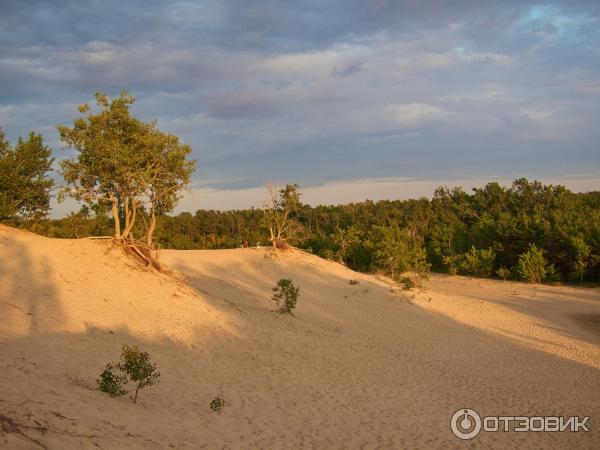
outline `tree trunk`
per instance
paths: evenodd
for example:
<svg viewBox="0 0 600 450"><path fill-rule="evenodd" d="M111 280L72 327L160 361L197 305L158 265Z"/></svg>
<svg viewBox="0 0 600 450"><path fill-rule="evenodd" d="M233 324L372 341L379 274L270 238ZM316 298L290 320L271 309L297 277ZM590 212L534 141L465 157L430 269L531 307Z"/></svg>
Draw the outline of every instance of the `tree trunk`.
<svg viewBox="0 0 600 450"><path fill-rule="evenodd" d="M124 202L124 216L125 222L124 229L122 234L122 238L125 239L127 238L127 230L129 227L130 217L129 202L129 198L130 197L126 196Z"/></svg>
<svg viewBox="0 0 600 450"><path fill-rule="evenodd" d="M120 223L119 214L119 210L117 200L114 196L110 195L111 206L111 210L113 217L114 221L115 233L114 238L118 240L122 239L121 238Z"/></svg>
<svg viewBox="0 0 600 450"><path fill-rule="evenodd" d="M151 210L150 224L149 225L147 231L146 241L148 246L152 246L153 240L153 233L155 229L156 224L156 220L155 201L152 201Z"/></svg>
<svg viewBox="0 0 600 450"><path fill-rule="evenodd" d="M136 219L137 207L138 207L135 196L127 199L125 204L126 216L126 226L122 236L125 239L129 237L133 228ZM129 207L129 203L131 203L131 207Z"/></svg>

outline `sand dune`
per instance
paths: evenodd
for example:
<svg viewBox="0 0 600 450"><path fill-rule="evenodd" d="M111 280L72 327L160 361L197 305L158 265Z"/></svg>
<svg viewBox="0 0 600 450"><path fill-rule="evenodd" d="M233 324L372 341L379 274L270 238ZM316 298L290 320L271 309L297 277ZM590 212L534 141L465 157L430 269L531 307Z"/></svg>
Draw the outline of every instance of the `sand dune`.
<svg viewBox="0 0 600 450"><path fill-rule="evenodd" d="M0 226L0 447L15 449L44 448L179 448L183 449L312 448L600 448L600 333L600 290L529 285L434 275L422 291L405 293L384 279L354 272L338 264L297 251L276 255L263 248L214 251L162 251L161 262L172 274L160 274L143 270L104 241L50 239ZM486 415L531 415L590 416L588 433L482 433L472 441L460 441L450 432L450 416L464 406ZM97 390L96 379L107 361L117 360L122 343L137 344L152 355L161 372L160 383L141 392L137 405L126 397L114 399ZM270 289L282 277L292 278L302 289L295 317L275 313ZM220 416L207 407L217 393L228 401Z"/></svg>

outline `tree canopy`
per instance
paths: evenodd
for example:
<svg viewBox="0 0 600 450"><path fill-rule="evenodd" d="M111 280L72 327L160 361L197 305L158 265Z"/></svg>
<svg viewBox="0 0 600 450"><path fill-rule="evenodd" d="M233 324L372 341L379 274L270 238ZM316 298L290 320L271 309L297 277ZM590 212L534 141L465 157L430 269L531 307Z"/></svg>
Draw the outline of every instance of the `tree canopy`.
<svg viewBox="0 0 600 450"><path fill-rule="evenodd" d="M14 147L6 140L4 132L0 128L0 220L4 221L24 219L40 219L46 216L49 210L50 192L55 182L48 175L53 161L51 149L44 144L41 135L31 132L27 140L19 139Z"/></svg>
<svg viewBox="0 0 600 450"><path fill-rule="evenodd" d="M157 214L171 211L176 204L178 192L189 183L195 162L185 160L191 149L188 145L181 144L176 136L158 130L156 122L144 123L132 115L130 109L135 99L123 91L119 97L111 100L105 94L97 93L95 97L98 110L95 114L87 103L79 107L80 116L74 120L72 127L58 126L60 137L67 147L77 151L77 157L61 161L62 174L67 184L63 192L91 205L105 204L110 207L113 220L115 239L122 240L134 239L133 231L139 212L149 208L150 219L145 231L146 242L151 245Z"/></svg>

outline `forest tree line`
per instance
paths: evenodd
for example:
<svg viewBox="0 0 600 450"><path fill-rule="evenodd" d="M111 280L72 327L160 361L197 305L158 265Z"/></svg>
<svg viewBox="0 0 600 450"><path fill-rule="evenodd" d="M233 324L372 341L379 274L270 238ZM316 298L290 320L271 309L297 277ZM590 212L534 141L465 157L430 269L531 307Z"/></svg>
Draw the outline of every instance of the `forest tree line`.
<svg viewBox="0 0 600 450"><path fill-rule="evenodd" d="M574 193L562 186L545 185L539 182L519 178L508 188L493 182L467 193L461 188L436 188L432 199L366 201L343 205L314 207L300 203L293 214L300 226L292 243L298 247L322 257L340 262L358 271L382 271L396 278L404 271L433 271L484 277L531 279L521 266L531 258L542 259L539 280L572 282L597 281L600 275L600 192ZM251 245L270 245L264 209L251 209L226 211L201 210L157 217L155 238L162 248L183 249L220 249L240 247L244 240ZM62 219L45 221L39 225L39 232L48 236L67 238L110 234L113 224L109 216L100 211L85 208ZM148 218L143 213L139 220L141 226Z"/></svg>

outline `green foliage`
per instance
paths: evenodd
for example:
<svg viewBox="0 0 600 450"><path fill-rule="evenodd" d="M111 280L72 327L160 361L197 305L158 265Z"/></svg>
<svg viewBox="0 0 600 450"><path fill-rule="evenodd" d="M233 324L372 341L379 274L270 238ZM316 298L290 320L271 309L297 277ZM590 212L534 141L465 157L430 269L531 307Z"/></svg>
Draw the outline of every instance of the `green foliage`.
<svg viewBox="0 0 600 450"><path fill-rule="evenodd" d="M467 274L479 277L491 277L494 268L495 252L491 249L477 249L473 246L471 246L470 250L463 255L460 265L461 271Z"/></svg>
<svg viewBox="0 0 600 450"><path fill-rule="evenodd" d="M334 255L340 263L345 264L347 259L351 253L352 247L356 245L360 240L359 231L353 226L345 229L339 228L331 235L331 239L338 248Z"/></svg>
<svg viewBox="0 0 600 450"><path fill-rule="evenodd" d="M29 220L38 220L46 216L49 209L50 192L54 184L53 180L47 177L53 161L51 149L43 144L42 135L31 132L27 140L19 138L14 149L6 139L4 133L0 128L0 221L5 221L22 219Z"/></svg>
<svg viewBox="0 0 600 450"><path fill-rule="evenodd" d="M537 248L534 244L530 244L529 249L520 255L518 261L516 268L516 270L522 279L527 280L533 283L538 283L546 276L547 270L547 260L544 258L542 250Z"/></svg>
<svg viewBox="0 0 600 450"><path fill-rule="evenodd" d="M398 279L401 273L408 271L420 272L429 270L429 264L426 260L426 253L421 241L416 233L408 229L402 229L396 226L390 227L375 227L371 245L374 250L373 254L374 266L378 269L382 270L394 279Z"/></svg>
<svg viewBox="0 0 600 450"><path fill-rule="evenodd" d="M379 270L396 275L399 267L420 266L402 255L412 252L411 247L422 248L416 260L431 266L431 270L456 273L462 270L463 255L472 249L491 249L495 254L490 275L502 267L512 269L515 277L520 277L516 270L519 256L527 251L530 243L544 249L544 256L555 268L556 277L564 280L593 281L600 278L600 192L573 193L561 186L552 186L520 179L515 181L510 188L492 182L468 195L461 189L436 188L433 199L367 201L345 205L312 207L299 202L299 198L288 188L285 203L280 197L281 192L276 190L278 214L284 212L283 203L291 208L288 217L294 217L294 243L316 255L343 262L352 269L365 272ZM270 238L268 223L272 210L249 209L238 211L198 211L194 214L184 213L174 216L156 214L156 239L162 248L191 249L235 248L243 238L252 243L268 243ZM93 212L88 215L49 221L41 231L49 236L66 237L107 234L108 221L105 212ZM141 213L142 218L149 222L149 214ZM416 242L405 245L411 239Z"/></svg>
<svg viewBox="0 0 600 450"><path fill-rule="evenodd" d="M124 396L128 391L122 387L128 382L127 376L126 376L121 373L118 364L108 363L97 381L101 391L107 393L112 397Z"/></svg>
<svg viewBox="0 0 600 450"><path fill-rule="evenodd" d="M573 274L578 278L580 283L582 283L585 273L590 261L591 251L590 246L586 243L584 239L579 236L575 236L577 237L572 237L570 242L572 249L573 256L572 261L572 266Z"/></svg>
<svg viewBox="0 0 600 450"><path fill-rule="evenodd" d="M283 188L278 190L273 184L267 184L268 197L263 206L263 224L268 231L269 235L268 239L274 248L286 249L293 242L298 240L299 235L302 231L302 227L298 217L302 206L300 199L300 193L297 185L287 185Z"/></svg>
<svg viewBox="0 0 600 450"><path fill-rule="evenodd" d="M496 272L496 274L498 277L503 279L504 281L511 276L511 271L505 267L500 267Z"/></svg>
<svg viewBox="0 0 600 450"><path fill-rule="evenodd" d="M546 281L553 282L560 282L561 280L561 276L554 264L548 264L546 268L546 273L544 278Z"/></svg>
<svg viewBox="0 0 600 450"><path fill-rule="evenodd" d="M226 405L226 401L222 398L219 396L215 396L217 397L213 398L209 405L210 409L220 414L223 410Z"/></svg>
<svg viewBox="0 0 600 450"><path fill-rule="evenodd" d="M399 281L401 285L403 290L408 290L412 289L416 287L416 283L414 282L412 278L406 276L402 277L401 277Z"/></svg>
<svg viewBox="0 0 600 450"><path fill-rule="evenodd" d="M129 110L135 99L124 92L118 98L111 100L104 94L98 93L94 96L100 112L92 113L88 104L79 106L80 117L74 120L73 127L57 126L61 139L66 146L78 152L75 158L61 161L62 174L69 188L63 189L62 195L69 195L90 205L107 204L110 208L114 223L114 235L116 239L129 239L132 233L138 212L146 204L150 205L150 220L146 232L148 243L152 243L156 214L171 211L177 200L176 192L189 183L195 162L186 161L186 156L192 151L189 146L180 144L177 137L157 130L155 122L145 123L134 117Z"/></svg>
<svg viewBox="0 0 600 450"><path fill-rule="evenodd" d="M151 363L150 357L147 352L143 352L136 346L130 346L125 343L122 347L122 353L119 363L108 363L97 381L102 391L108 393L112 396L122 396L128 392L122 387L129 381L134 382L136 387L133 400L136 404L139 390L152 385L159 381L160 374L157 370L156 365Z"/></svg>
<svg viewBox="0 0 600 450"><path fill-rule="evenodd" d="M447 270L450 275L455 275L457 274L462 262L462 255L446 255L442 257L442 261L445 266L447 266Z"/></svg>
<svg viewBox="0 0 600 450"><path fill-rule="evenodd" d="M299 295L299 287L296 287L291 279L281 279L277 282L277 286L273 288L272 300L275 301L279 308L279 313L288 313L293 315L293 310L296 306Z"/></svg>
<svg viewBox="0 0 600 450"><path fill-rule="evenodd" d="M128 376L130 380L137 384L134 397L134 403L136 402L139 390L146 387L151 386L158 381L160 374L157 370L156 365L151 363L150 357L147 352L143 352L136 346L129 346L125 343L122 348L122 352L121 359L119 363L119 368Z"/></svg>

